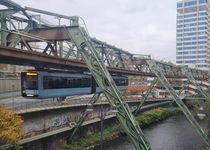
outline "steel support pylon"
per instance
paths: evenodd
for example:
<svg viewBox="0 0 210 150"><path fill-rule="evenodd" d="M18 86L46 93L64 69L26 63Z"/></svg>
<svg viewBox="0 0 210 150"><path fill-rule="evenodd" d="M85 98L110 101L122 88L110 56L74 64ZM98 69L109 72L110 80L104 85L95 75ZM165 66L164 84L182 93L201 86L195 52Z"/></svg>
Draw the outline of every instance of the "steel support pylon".
<svg viewBox="0 0 210 150"><path fill-rule="evenodd" d="M146 100L151 92L158 79L159 78L154 78L152 82L147 90L147 92L146 93L141 101L141 102L137 108L134 112L135 115L137 115L141 108L143 104Z"/></svg>
<svg viewBox="0 0 210 150"><path fill-rule="evenodd" d="M98 85L107 98L111 106L112 107L116 107L117 111L116 115L118 119L124 128L126 133L133 143L136 149L139 150L151 150L150 144L147 141L138 123L133 115L130 110L129 107L123 98L115 83L105 65L103 62L94 46L92 45L91 40L89 36L83 28L79 26L72 26L72 27L68 29L68 34L70 39L74 42L84 61L88 67L92 75L95 79Z"/></svg>
<svg viewBox="0 0 210 150"><path fill-rule="evenodd" d="M88 111L87 110L90 106L92 108L95 103L96 103L99 98L101 93L98 93L94 94L90 101L89 101L85 110L82 114L82 115L74 128L72 133L70 137L69 136L69 141L67 142L71 141L69 142L73 141L73 138L76 133L81 126L85 120L85 116L86 118Z"/></svg>
<svg viewBox="0 0 210 150"><path fill-rule="evenodd" d="M175 91L172 86L167 79L162 71L162 70L154 60L147 60L147 62L150 68L155 74L161 82L162 84L170 94L176 103L185 115L190 122L194 127L199 134L203 139L208 146L210 146L210 141L208 137L200 126L198 122L195 119L184 103L180 98L178 94Z"/></svg>
<svg viewBox="0 0 210 150"><path fill-rule="evenodd" d="M206 94L197 82L190 71L185 67L181 67L183 68L181 69L183 73L188 79L188 80L193 82L193 83L197 88L201 94L202 94L205 99L208 99L208 96Z"/></svg>

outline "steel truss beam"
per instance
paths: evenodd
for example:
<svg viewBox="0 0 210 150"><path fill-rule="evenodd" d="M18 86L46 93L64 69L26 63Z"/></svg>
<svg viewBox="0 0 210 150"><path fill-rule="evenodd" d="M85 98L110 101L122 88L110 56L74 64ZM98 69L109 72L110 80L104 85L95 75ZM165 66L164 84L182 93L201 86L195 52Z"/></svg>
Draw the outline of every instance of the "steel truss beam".
<svg viewBox="0 0 210 150"><path fill-rule="evenodd" d="M72 39L77 47L79 52L80 52L82 57L96 81L100 88L103 92L107 98L109 102L112 107L116 107L118 111L117 115L116 113L118 119L121 123L125 130L125 131L137 150L147 150L151 149L151 148L144 135L142 131L130 110L129 107L123 98L111 76L102 60L101 59L97 51L92 44L90 38L87 34L84 29L78 26L79 27L74 27L68 30L70 39Z"/></svg>
<svg viewBox="0 0 210 150"><path fill-rule="evenodd" d="M0 4L8 7L8 10L0 10L0 14L5 14L1 16L1 21L3 20L2 24L4 25L2 32L3 37L1 40L3 44L10 44L11 47L15 47L19 42L23 43L27 48L29 50L38 51L31 46L30 45L30 42L45 42L45 44L57 42L58 43L62 42L67 43L69 47L67 50L63 50L63 54L59 54L58 57L80 60L81 57L75 48L74 42L71 39L70 40L66 30L70 30L71 26L69 24L61 25L59 24L53 27L43 24L36 20L33 20L34 12L39 15L43 15L41 14L57 17L61 19L65 19L73 26L77 26L79 17L73 16L67 16L59 14L28 7L23 8L19 5L9 0L1 0ZM144 60L150 59L150 55L141 55L137 56L114 46L110 45L95 38L89 38L89 42L94 46L98 53L101 59L105 64L108 67L130 70L131 71L136 71L144 73L147 76L151 76L152 73L147 64ZM181 78L184 76L179 67L177 67L171 63L159 62L164 69L164 73L167 77L174 78ZM16 32L11 30L5 31L10 28L6 26L6 22L11 22L11 20L17 21L26 25L21 28L16 28ZM207 72L197 70L193 69L189 69L193 74L194 78L204 79L208 78ZM37 52L43 53L45 49L39 51ZM16 15L16 13L21 13L22 17L20 14ZM26 30L27 34L22 31ZM52 55L49 52L48 55ZM11 11L10 13L7 11ZM170 69L173 68L173 70Z"/></svg>
<svg viewBox="0 0 210 150"><path fill-rule="evenodd" d="M207 101L208 97L201 87L198 83L193 76L193 75L186 67L182 67L182 71L184 75L185 74L189 81L193 82L193 83L197 88L202 95Z"/></svg>
<svg viewBox="0 0 210 150"><path fill-rule="evenodd" d="M209 144L208 140L200 127L187 108L180 99L166 78L185 78L185 76L180 68L170 63L160 62L153 63L148 56L136 56L106 43L90 37L87 34L84 29L78 26L78 17L65 16L49 12L31 8L24 9L20 6L13 3L9 0L2 0L0 3L6 6L11 7L17 12L22 12L24 16L23 18L12 15L14 12L1 15L1 23L3 28L1 36L1 45L10 44L13 48L21 42L28 48L27 54L33 54L26 58L28 58L41 54L51 48L51 52L55 51L51 44L56 44L53 42L67 42L69 48L66 53L66 55L60 54L60 57L69 58L79 60L83 59L85 61L80 63L81 67L84 68L84 64L86 64L102 91L107 98L111 106L116 106L117 110L118 110L117 117L123 126L126 132L138 150L140 149L144 150L151 149L150 145L146 140L141 129L136 121L124 99L121 95L106 67L116 70L117 73L131 72L134 74L141 73L146 76L150 76L154 77L154 73L158 77L166 88L173 97L177 104L195 127L196 129L203 138ZM27 14L27 10L53 16L69 20L71 26L57 26L53 28L46 25L44 26L33 20L32 16ZM17 32L10 31L6 34L7 26L7 22L11 19L26 23L28 24L21 29L17 28ZM195 80L200 79L207 79L208 75L207 72L194 69L187 69L191 73ZM28 42L44 42L48 44L46 48L39 52L35 55L36 49L31 48ZM10 62L16 60L14 56L11 60L11 55L6 55L11 51L7 51L7 53L3 53L1 61ZM58 62L55 61L56 67L60 66ZM148 91L144 98L146 98L150 92ZM60 58L60 61L67 61ZM31 29L35 27L37 28L35 30ZM28 32L27 34L20 31ZM46 57L49 59L54 57ZM40 61L40 57L36 59ZM52 62L48 64L52 66ZM32 36L28 33L34 34ZM29 64L29 61L25 64ZM56 60L58 59L54 56ZM150 87L152 90L152 85Z"/></svg>
<svg viewBox="0 0 210 150"><path fill-rule="evenodd" d="M95 94L94 94L90 101L89 101L85 110L82 114L82 115L74 128L74 129L70 137L69 136L69 141L68 142L74 141L73 140L73 138L76 133L81 126L85 120L85 118L88 114L87 108L88 109L92 108L95 103L96 103L99 98L101 94L102 93L97 93Z"/></svg>
<svg viewBox="0 0 210 150"><path fill-rule="evenodd" d="M185 115L190 122L194 127L199 134L203 139L208 146L210 146L210 141L208 137L200 126L191 113L188 109L186 105L184 103L180 98L179 96L175 91L172 86L169 82L165 76L163 72L163 68L161 68L161 66L153 60L147 60L147 62L150 68L156 75L161 82L162 84L170 94L176 103Z"/></svg>
<svg viewBox="0 0 210 150"><path fill-rule="evenodd" d="M147 90L147 91L142 100L141 101L141 102L138 107L135 111L134 114L137 115L141 108L143 104L147 99L153 88L158 80L158 78L154 78L152 82Z"/></svg>

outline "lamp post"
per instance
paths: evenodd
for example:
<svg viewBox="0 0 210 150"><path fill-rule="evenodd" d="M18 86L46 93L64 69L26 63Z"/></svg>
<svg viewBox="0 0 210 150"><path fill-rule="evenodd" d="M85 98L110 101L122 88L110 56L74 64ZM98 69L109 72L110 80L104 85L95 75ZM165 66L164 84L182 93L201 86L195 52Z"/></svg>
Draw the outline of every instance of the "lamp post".
<svg viewBox="0 0 210 150"><path fill-rule="evenodd" d="M100 111L100 118L101 122L100 127L101 132L100 135L100 150L103 150L103 130L104 126L103 122L105 118L106 114L104 111L103 104L101 104ZM111 108L110 112L115 113L119 112L118 111L115 104L111 106Z"/></svg>
<svg viewBox="0 0 210 150"><path fill-rule="evenodd" d="M100 114L101 125L100 130L101 130L100 139L100 150L103 150L103 126L104 114L103 105L101 105Z"/></svg>
<svg viewBox="0 0 210 150"><path fill-rule="evenodd" d="M207 116L205 115L209 115L209 112L206 112L203 107L200 107L197 113L198 118L201 120L202 120Z"/></svg>

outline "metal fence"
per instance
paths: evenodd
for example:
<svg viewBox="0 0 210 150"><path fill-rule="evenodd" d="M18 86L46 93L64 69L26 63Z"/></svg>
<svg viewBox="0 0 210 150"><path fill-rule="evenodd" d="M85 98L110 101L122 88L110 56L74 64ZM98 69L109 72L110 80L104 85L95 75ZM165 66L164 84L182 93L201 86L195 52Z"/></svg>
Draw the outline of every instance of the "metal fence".
<svg viewBox="0 0 210 150"><path fill-rule="evenodd" d="M4 103L5 106L13 110L18 113L19 112L35 111L43 108L56 107L56 106L75 105L86 105L90 99L90 97L79 97L79 98L75 96L73 98L73 96L69 98L68 98L64 101L59 101L56 99L47 99L41 100L43 99L30 99L22 101L16 101L16 98L13 97L11 103Z"/></svg>

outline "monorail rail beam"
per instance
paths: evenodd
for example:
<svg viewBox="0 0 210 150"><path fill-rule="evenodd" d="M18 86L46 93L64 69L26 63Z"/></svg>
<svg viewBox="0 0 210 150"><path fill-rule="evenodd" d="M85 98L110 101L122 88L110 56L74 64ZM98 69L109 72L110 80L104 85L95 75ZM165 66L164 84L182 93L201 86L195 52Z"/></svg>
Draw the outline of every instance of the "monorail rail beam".
<svg viewBox="0 0 210 150"><path fill-rule="evenodd" d="M78 49L78 50L81 54L83 59L87 65L89 69L96 81L99 86L107 98L111 106L112 107L116 107L118 111L117 116L118 120L120 121L124 128L128 136L132 141L134 145L137 150L147 150L151 149L150 145L147 141L142 131L130 110L129 107L123 98L115 83L105 65L101 59L98 53L92 44L90 38L82 27L73 27L69 29L68 28L69 34L69 38L73 40Z"/></svg>
<svg viewBox="0 0 210 150"><path fill-rule="evenodd" d="M150 68L156 75L161 82L162 84L170 94L176 103L182 111L193 126L205 142L209 147L210 145L210 141L208 137L203 130L199 124L193 116L187 107L184 103L180 98L179 96L175 91L172 86L167 79L162 71L161 65L160 67L154 60L147 60L147 62L150 67Z"/></svg>

